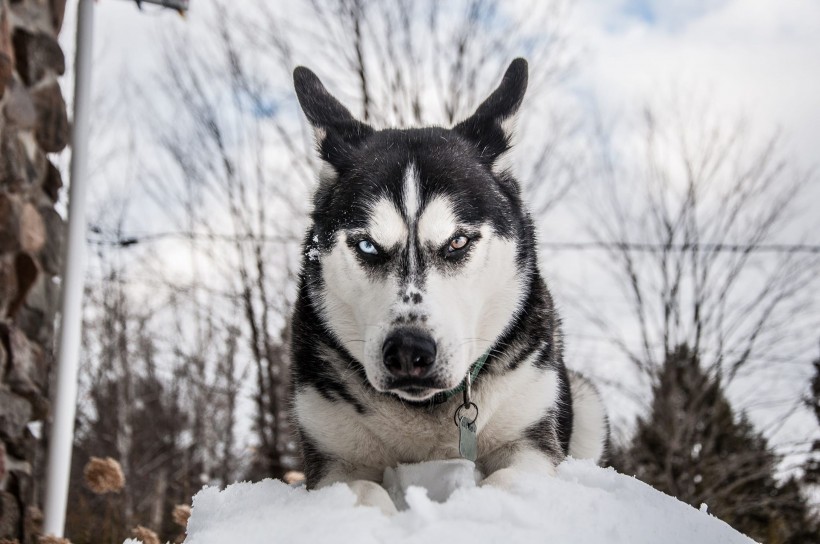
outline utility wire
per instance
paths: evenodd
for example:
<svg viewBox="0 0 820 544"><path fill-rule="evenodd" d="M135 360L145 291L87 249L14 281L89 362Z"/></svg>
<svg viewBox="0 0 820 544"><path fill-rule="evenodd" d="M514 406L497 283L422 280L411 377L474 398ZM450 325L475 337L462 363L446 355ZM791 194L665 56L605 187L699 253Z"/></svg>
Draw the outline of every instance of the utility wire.
<svg viewBox="0 0 820 544"><path fill-rule="evenodd" d="M683 252L695 250L717 252L743 253L747 252L762 253L809 253L820 254L820 245L806 244L754 244L704 243L692 244L688 243L678 244L658 244L625 242L621 243L603 242L541 242L538 247L560 251L565 250L583 251L590 250L610 250L615 249L639 252L657 253L666 251Z"/></svg>
<svg viewBox="0 0 820 544"><path fill-rule="evenodd" d="M820 254L820 244L755 244L704 243L692 244L687 243L677 244L660 244L629 242L603 242L589 241L587 242L539 242L539 248L557 251L572 251L621 250L650 253L671 252L685 252L695 250L713 252L742 253L783 253L787 254L800 253ZM91 237L87 238L87 242L93 245L126 248L141 244L155 242L167 239L200 240L232 243L243 242L289 243L298 241L298 237L261 235L239 235L175 231L144 234ZM100 235L105 234L97 227L91 227L91 232Z"/></svg>
<svg viewBox="0 0 820 544"><path fill-rule="evenodd" d="M287 243L299 241L298 237L280 236L260 236L251 234L241 235L176 231L154 233L104 236L97 238L87 237L87 243L99 246L109 246L126 248L140 244L156 242L168 239L199 240L231 243L242 242L254 242L261 241L269 243ZM91 232L100 235L104 234L98 227L91 227Z"/></svg>

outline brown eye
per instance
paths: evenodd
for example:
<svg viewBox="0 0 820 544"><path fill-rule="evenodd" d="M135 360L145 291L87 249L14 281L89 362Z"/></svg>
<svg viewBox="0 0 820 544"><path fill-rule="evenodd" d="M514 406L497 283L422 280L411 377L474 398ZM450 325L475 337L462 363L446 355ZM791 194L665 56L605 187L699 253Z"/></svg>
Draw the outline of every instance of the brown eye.
<svg viewBox="0 0 820 544"><path fill-rule="evenodd" d="M452 239L449 246L448 251L451 252L463 249L468 245L469 239L465 236L457 236Z"/></svg>

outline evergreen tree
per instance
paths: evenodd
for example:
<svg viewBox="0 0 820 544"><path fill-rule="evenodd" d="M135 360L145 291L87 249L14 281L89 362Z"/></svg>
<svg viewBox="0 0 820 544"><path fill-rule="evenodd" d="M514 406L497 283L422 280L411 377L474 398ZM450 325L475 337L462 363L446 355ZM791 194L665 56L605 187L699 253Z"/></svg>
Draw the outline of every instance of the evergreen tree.
<svg viewBox="0 0 820 544"><path fill-rule="evenodd" d="M820 485L820 438L812 444L811 452L805 467L805 475L804 479L805 483L812 485ZM814 413L819 427L820 425L820 357L813 362L815 371L811 384L810 395L806 400L807 405Z"/></svg>
<svg viewBox="0 0 820 544"><path fill-rule="evenodd" d="M804 498L796 481L790 479L780 486L773 475L778 458L770 449L765 438L756 431L743 414L737 418L724 392L720 378L708 375L701 366L698 358L687 346L681 346L666 357L653 388L653 401L648 417L639 419L635 435L629 445L615 452L612 463L619 471L636 476L654 487L696 507L707 503L710 512L756 540L769 543L792 542L820 542L820 531L812 521Z"/></svg>

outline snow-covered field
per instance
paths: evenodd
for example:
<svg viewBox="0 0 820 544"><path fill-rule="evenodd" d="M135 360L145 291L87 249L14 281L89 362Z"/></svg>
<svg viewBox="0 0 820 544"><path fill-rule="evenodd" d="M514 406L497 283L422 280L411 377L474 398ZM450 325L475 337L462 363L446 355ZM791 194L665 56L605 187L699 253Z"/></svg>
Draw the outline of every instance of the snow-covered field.
<svg viewBox="0 0 820 544"><path fill-rule="evenodd" d="M340 484L317 491L293 488L277 480L235 484L222 491L216 488L205 488L194 497L186 544L263 543L302 543L331 542L339 544L388 542L392 544L434 542L476 544L501 542L505 544L542 542L583 544L590 543L673 543L726 544L753 542L720 520L657 491L637 480L583 461L568 460L559 466L557 478L523 481L511 492L485 487L457 488L445 503L431 501L421 487L409 487L405 499L410 508L388 517L375 508L354 506L354 494L345 486Z"/></svg>

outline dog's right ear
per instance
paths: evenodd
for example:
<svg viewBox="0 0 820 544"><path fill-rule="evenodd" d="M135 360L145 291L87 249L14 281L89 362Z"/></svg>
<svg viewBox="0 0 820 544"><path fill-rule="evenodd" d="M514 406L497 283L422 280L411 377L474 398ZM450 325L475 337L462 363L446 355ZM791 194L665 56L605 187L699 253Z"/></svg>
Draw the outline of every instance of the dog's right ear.
<svg viewBox="0 0 820 544"><path fill-rule="evenodd" d="M528 76L528 64L523 58L516 58L510 65L506 71L498 88L483 102L479 106L473 115L452 128L475 145L481 161L492 167L498 158L510 149L512 138L512 129L515 123L516 115L522 103L527 88Z"/></svg>
<svg viewBox="0 0 820 544"><path fill-rule="evenodd" d="M368 125L355 119L347 108L328 92L317 76L310 69L300 66L295 69L293 74L295 91L302 109L315 132L317 148L322 159L329 163L338 171L344 169L349 159L351 149L360 144L362 140L373 133L373 129Z"/></svg>

